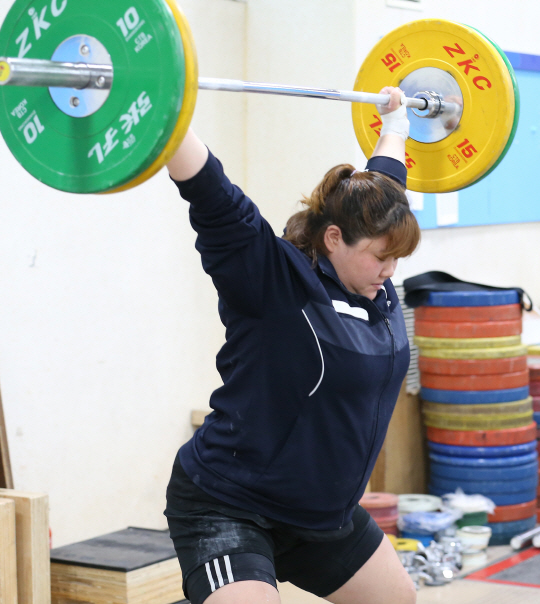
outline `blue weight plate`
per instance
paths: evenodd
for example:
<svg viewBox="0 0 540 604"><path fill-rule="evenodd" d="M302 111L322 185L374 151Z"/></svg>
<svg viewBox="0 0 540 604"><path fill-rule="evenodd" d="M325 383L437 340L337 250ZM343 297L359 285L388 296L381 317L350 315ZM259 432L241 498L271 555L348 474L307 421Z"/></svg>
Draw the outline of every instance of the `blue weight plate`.
<svg viewBox="0 0 540 604"><path fill-rule="evenodd" d="M491 306L513 304L520 303L519 293L515 290L495 291L466 291L444 292L431 292L427 302L424 303L425 306L447 306L451 307L462 306Z"/></svg>
<svg viewBox="0 0 540 604"><path fill-rule="evenodd" d="M435 535L433 534L426 535L422 535L414 533L410 533L406 531L401 531L402 538L407 539L413 539L421 542L425 547L429 547L431 541L435 540Z"/></svg>
<svg viewBox="0 0 540 604"><path fill-rule="evenodd" d="M472 488L468 490L463 487L463 491L467 494L482 494L492 500L496 505L501 506L513 505L522 503L526 503L535 499L536 497L536 488L529 489L524 491L513 493L500 494L484 493L479 492L478 489ZM456 486L449 488L429 484L428 489L429 493L440 497L449 493L455 493Z"/></svg>
<svg viewBox="0 0 540 604"><path fill-rule="evenodd" d="M538 471L538 461L519 466L501 467L474 467L444 464L433 462L430 463L431 476L452 479L459 481L500 481L503 485L508 481L519 481L523 479L533 478L537 477ZM505 488L500 491L504 492Z"/></svg>
<svg viewBox="0 0 540 604"><path fill-rule="evenodd" d="M441 464L451 465L453 467L471 467L475 468L490 467L505 467L520 466L537 461L538 455L535 448L533 452L518 456L508 457L492 457L484 458L448 456L430 452L428 457L434 462Z"/></svg>
<svg viewBox="0 0 540 604"><path fill-rule="evenodd" d="M513 536L512 536L504 534L502 535L492 535L489 541L489 546L495 546L506 545L510 544L510 542Z"/></svg>
<svg viewBox="0 0 540 604"><path fill-rule="evenodd" d="M540 412L534 412L533 414L533 418L536 423L540 426Z"/></svg>
<svg viewBox="0 0 540 604"><path fill-rule="evenodd" d="M501 480L497 481L481 480L470 480L450 478L444 478L431 474L430 481L433 486L445 489L449 489L445 492L454 492L456 488L461 487L465 493L472 494L476 493L483 494L492 494L515 493L532 489L536 489L538 482L538 476L513 480Z"/></svg>
<svg viewBox="0 0 540 604"><path fill-rule="evenodd" d="M457 391L421 388L420 396L423 400L436 403L457 404L490 404L506 402L516 402L525 399L529 396L529 386L517 388L500 390L476 391Z"/></svg>
<svg viewBox="0 0 540 604"><path fill-rule="evenodd" d="M535 527L536 523L536 515L532 516L532 517L516 521L493 523L488 523L488 525L492 530L492 535L509 535L514 536L527 531Z"/></svg>
<svg viewBox="0 0 540 604"><path fill-rule="evenodd" d="M438 443L431 441L427 441L428 446L431 451L444 455L448 455L454 457L468 457L479 458L515 456L524 455L531 452L536 451L536 440L516 445L503 446L483 447L464 446L450 445Z"/></svg>

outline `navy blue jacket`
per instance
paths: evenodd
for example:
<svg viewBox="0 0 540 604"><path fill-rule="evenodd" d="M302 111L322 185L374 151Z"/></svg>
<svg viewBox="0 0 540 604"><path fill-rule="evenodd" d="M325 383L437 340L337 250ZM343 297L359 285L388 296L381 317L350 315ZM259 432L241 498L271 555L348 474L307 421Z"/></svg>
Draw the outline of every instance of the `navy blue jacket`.
<svg viewBox="0 0 540 604"><path fill-rule="evenodd" d="M330 261L322 256L314 268L311 259L289 242L276 236L253 202L227 179L218 160L211 153L205 167L191 180L177 183L182 197L190 202L190 222L198 234L196 246L219 294L219 313L226 330L226 342L217 356L217 366L224 383L210 397L211 414L179 452L182 468L198 487L219 500L288 524L314 530L335 530L347 525L368 481L383 441L409 362L409 347L402 312L392 283L388 279L374 301L348 291L340 281ZM380 156L369 161L368 168L389 174L404 184L406 172L401 162Z"/></svg>

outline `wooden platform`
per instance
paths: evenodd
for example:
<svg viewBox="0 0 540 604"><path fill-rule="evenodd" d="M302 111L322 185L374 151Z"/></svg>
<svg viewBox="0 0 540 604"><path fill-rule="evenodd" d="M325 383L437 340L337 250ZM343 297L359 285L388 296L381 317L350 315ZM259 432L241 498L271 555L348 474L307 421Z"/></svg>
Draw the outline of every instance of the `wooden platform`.
<svg viewBox="0 0 540 604"><path fill-rule="evenodd" d="M172 604L184 599L182 588L182 578L178 561L168 531L159 531L132 527L127 529L78 543L51 550L51 587L53 604L89 603L96 604Z"/></svg>
<svg viewBox="0 0 540 604"><path fill-rule="evenodd" d="M18 604L51 604L49 542L49 500L46 494L24 492L10 489L0 489L0 501L8 500L13 502L15 507L15 522L17 581Z"/></svg>

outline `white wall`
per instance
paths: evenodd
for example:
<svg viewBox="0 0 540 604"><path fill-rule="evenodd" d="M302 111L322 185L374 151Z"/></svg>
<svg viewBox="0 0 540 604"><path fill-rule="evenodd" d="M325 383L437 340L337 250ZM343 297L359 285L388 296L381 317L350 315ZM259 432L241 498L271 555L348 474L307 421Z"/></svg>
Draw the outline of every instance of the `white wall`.
<svg viewBox="0 0 540 604"><path fill-rule="evenodd" d="M49 493L54 546L132 525L164 528L164 492L176 450L191 434L190 409L205 407L210 393L219 383L214 357L223 339L223 330L215 311L217 299L209 278L203 273L187 218L187 207L164 172L135 190L112 196L74 196L47 188L26 174L2 143L0 147L0 181L4 183L0 213L0 377L15 486L19 489ZM222 0L186 0L181 4L194 31L201 73L243 78L246 4ZM226 151L229 170L236 180L243 180L244 147L238 134L244 128L242 95L208 95L200 97L193 124L210 146ZM10 3L2 0L4 13Z"/></svg>
<svg viewBox="0 0 540 604"><path fill-rule="evenodd" d="M216 296L193 248L194 237L187 222L187 209L164 172L135 190L110 197L69 195L48 189L28 176L0 142L0 182L4 183L0 212L0 377L16 488L50 493L53 543L57 546L132 525L163 528L164 491L176 449L191 435L190 410L206 407L209 394L220 383L213 361L224 335L216 313ZM502 0L454 1L428 0L423 13L385 7L385 0L182 0L181 4L193 29L202 75L351 89L360 63L378 37L401 23L424 16L437 16L476 25L504 49L540 55L540 43L534 30L536 2L522 1L516 14L509 14ZM227 172L256 201L278 233L303 193L309 193L329 166L346 161L362 167L364 161L354 137L349 104L200 91L193 126L225 165ZM463 278L505 285L521 285L540 300L540 284L537 279L539 224L426 231L420 251L400 266L397 279L435 267ZM8 11L10 0L0 0L0 18Z"/></svg>

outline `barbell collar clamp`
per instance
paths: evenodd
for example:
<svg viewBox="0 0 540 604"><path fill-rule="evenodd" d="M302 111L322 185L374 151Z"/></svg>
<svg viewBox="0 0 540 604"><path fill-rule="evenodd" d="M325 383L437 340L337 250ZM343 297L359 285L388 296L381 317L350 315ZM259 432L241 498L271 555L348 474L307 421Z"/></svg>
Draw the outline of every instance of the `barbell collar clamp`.
<svg viewBox="0 0 540 604"><path fill-rule="evenodd" d="M113 66L81 63L70 63L32 59L24 59L0 57L0 85L60 88L89 89L107 90L111 89L113 80Z"/></svg>
<svg viewBox="0 0 540 604"><path fill-rule="evenodd" d="M415 93L414 98L426 100L426 106L424 110L427 113L421 113L415 108L413 108L413 112L419 117L433 118L439 115L442 111L442 105L443 101L442 96L433 91L423 91Z"/></svg>
<svg viewBox="0 0 540 604"><path fill-rule="evenodd" d="M419 117L430 118L435 118L443 114L461 116L462 108L458 103L446 102L440 94L434 91L422 91L415 93L414 98L417 99L422 99L426 101L426 106L424 110L413 108L413 113ZM425 114L421 112L425 110Z"/></svg>

